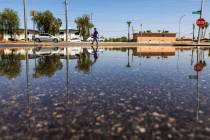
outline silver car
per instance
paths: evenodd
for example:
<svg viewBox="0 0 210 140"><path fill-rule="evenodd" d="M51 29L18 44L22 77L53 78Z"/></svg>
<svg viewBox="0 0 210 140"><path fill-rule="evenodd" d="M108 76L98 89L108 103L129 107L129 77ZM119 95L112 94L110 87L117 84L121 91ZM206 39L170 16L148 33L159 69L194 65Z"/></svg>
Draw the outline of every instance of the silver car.
<svg viewBox="0 0 210 140"><path fill-rule="evenodd" d="M38 35L35 35L34 40L37 42L53 42L57 43L62 40L60 39L59 38L47 33L42 33Z"/></svg>

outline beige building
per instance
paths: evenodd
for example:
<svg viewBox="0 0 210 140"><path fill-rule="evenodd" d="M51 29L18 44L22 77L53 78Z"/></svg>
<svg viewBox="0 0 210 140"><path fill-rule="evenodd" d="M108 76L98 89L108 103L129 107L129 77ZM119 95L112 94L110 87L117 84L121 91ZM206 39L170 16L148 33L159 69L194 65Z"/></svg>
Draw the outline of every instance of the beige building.
<svg viewBox="0 0 210 140"><path fill-rule="evenodd" d="M172 43L176 42L176 33L143 33L139 32L141 33L136 33L133 35L133 39L135 42L144 43Z"/></svg>

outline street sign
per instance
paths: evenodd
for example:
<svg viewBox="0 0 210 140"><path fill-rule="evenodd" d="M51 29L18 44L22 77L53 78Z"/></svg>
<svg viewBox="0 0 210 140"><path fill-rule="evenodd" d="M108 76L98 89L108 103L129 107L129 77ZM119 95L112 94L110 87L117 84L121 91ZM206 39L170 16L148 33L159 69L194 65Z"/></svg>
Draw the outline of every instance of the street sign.
<svg viewBox="0 0 210 140"><path fill-rule="evenodd" d="M194 70L197 72L198 72L202 71L204 66L202 65L204 64L198 63L194 66Z"/></svg>
<svg viewBox="0 0 210 140"><path fill-rule="evenodd" d="M200 15L201 13L200 9L199 11L195 11L191 13L193 14L197 14Z"/></svg>
<svg viewBox="0 0 210 140"><path fill-rule="evenodd" d="M192 80L197 80L198 78L198 76L196 75L189 75L188 78Z"/></svg>
<svg viewBox="0 0 210 140"><path fill-rule="evenodd" d="M200 28L205 27L205 21L206 23L205 19L201 18L196 21L197 26L202 27Z"/></svg>

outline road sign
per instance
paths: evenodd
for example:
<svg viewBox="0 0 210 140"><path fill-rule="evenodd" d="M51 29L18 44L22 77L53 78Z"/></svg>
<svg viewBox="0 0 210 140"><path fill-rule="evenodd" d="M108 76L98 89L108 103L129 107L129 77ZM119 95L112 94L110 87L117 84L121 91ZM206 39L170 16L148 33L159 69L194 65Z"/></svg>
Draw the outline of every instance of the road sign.
<svg viewBox="0 0 210 140"><path fill-rule="evenodd" d="M206 23L205 19L201 18L196 21L197 26L202 27L200 28L205 27L205 21Z"/></svg>
<svg viewBox="0 0 210 140"><path fill-rule="evenodd" d="M193 14L197 14L200 15L201 13L200 9L199 11L195 11L191 13Z"/></svg>
<svg viewBox="0 0 210 140"><path fill-rule="evenodd" d="M204 66L202 65L204 64L198 63L194 66L194 70L197 72L198 72L202 71Z"/></svg>
<svg viewBox="0 0 210 140"><path fill-rule="evenodd" d="M196 75L189 75L188 78L193 80L198 79L198 76Z"/></svg>

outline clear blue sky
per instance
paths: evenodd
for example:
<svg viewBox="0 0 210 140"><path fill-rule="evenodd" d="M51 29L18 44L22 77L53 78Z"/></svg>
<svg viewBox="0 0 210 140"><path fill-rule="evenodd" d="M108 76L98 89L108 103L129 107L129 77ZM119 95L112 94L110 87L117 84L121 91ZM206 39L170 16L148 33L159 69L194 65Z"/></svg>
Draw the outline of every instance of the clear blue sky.
<svg viewBox="0 0 210 140"><path fill-rule="evenodd" d="M77 16L81 16L84 14L89 14L93 13L93 20L101 35L103 35L106 37L112 37L127 36L127 29L126 20L133 20L133 26L136 33L140 30L140 24L143 24L143 30L151 30L155 32L160 29L161 30L168 30L172 32L178 32L178 22L180 17L185 14L186 15L182 23L182 36L191 36L192 30L192 25L195 21L198 16L192 15L192 11L200 10L200 4L201 0L69 0L69 14L70 22L69 24L71 28L76 28L74 21ZM63 25L65 25L64 16L64 5L63 0L27 0L28 20L29 24L29 28L32 28L32 24L31 19L29 12L31 9L40 11L49 10L53 12L55 16L61 18L63 21ZM23 27L23 0L0 0L0 11L5 8L12 8L19 12L18 13L21 19L21 27ZM208 22L210 20L210 0L205 0L205 12L204 16Z"/></svg>

